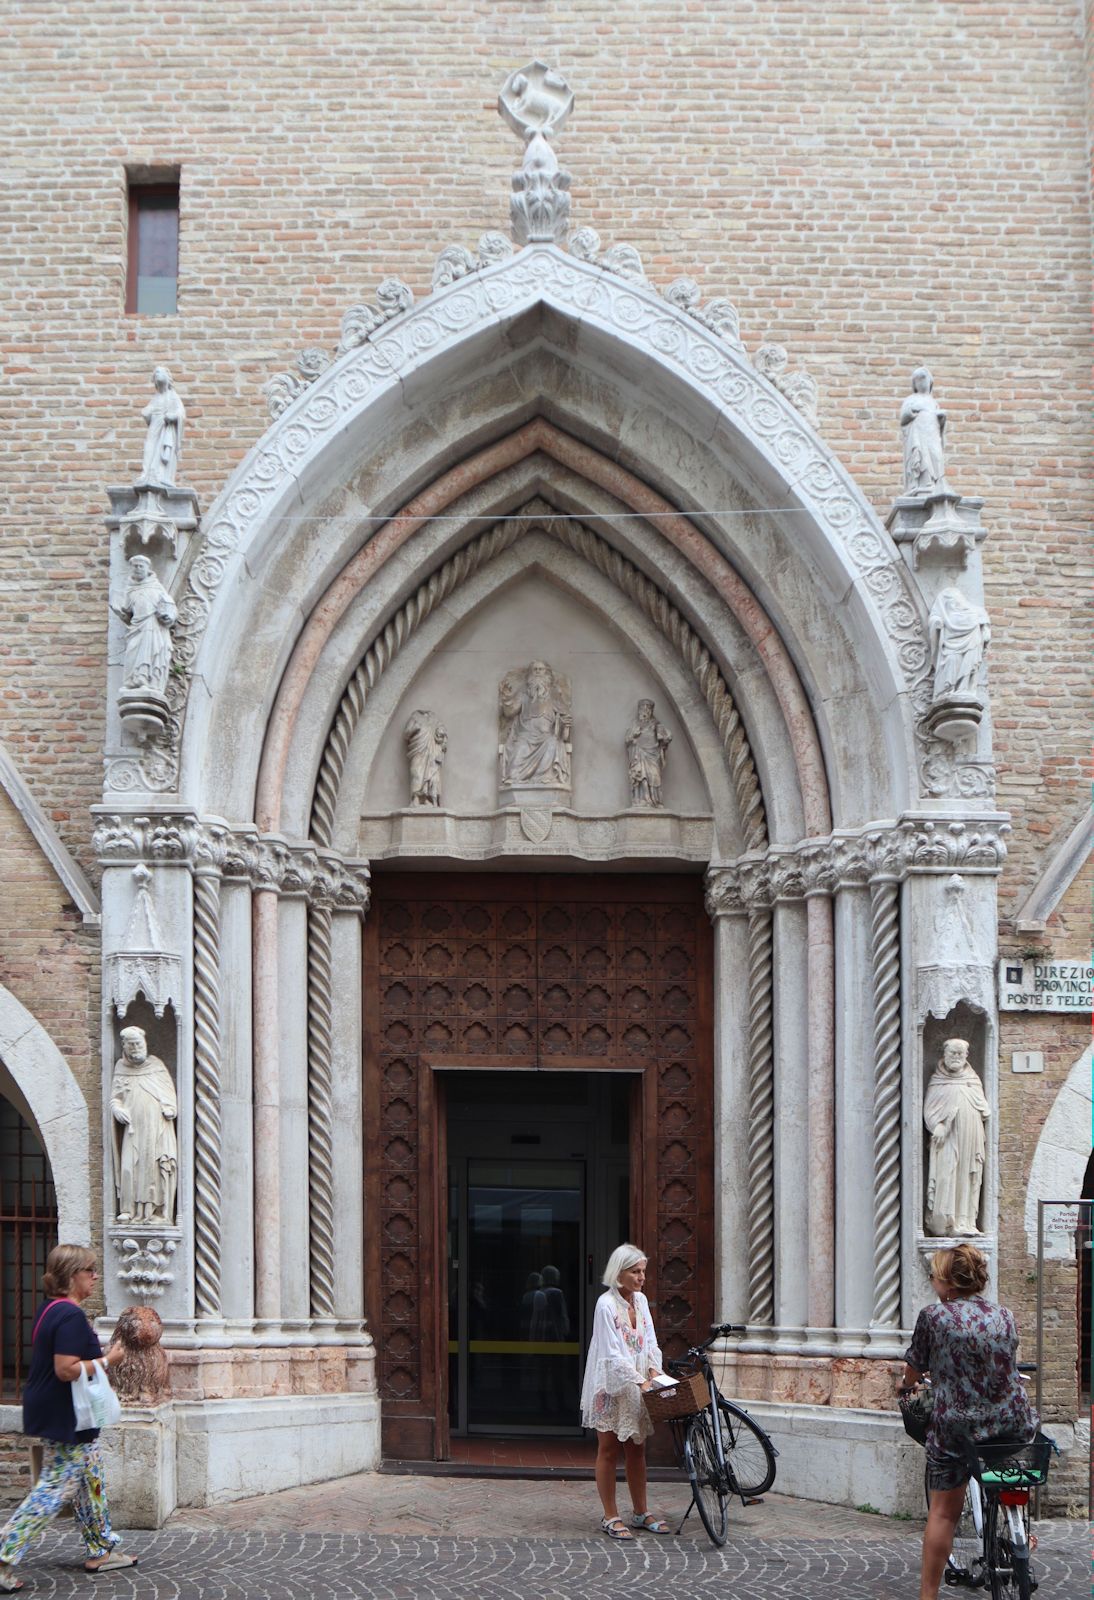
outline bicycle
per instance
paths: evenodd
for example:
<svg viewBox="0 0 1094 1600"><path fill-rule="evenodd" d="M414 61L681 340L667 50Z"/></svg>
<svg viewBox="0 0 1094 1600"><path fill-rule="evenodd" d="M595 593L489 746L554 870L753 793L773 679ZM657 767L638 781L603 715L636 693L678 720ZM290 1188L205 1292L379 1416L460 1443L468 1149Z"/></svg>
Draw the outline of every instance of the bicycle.
<svg viewBox="0 0 1094 1600"><path fill-rule="evenodd" d="M737 1404L722 1396L706 1353L719 1338L746 1331L741 1325L725 1324L715 1326L708 1341L689 1349L683 1357L666 1363L667 1372L680 1378L674 1390L653 1391L646 1399L652 1415L671 1421L677 1453L691 1484L692 1498L677 1530L679 1535L694 1505L708 1535L717 1547L725 1544L728 1525L728 1498L736 1494L745 1505L767 1492L775 1481L777 1450L764 1430Z"/></svg>
<svg viewBox="0 0 1094 1600"><path fill-rule="evenodd" d="M1030 1567L1029 1502L1031 1489L1045 1483L1055 1443L1041 1432L1030 1442L1003 1439L964 1443L964 1450L971 1474L966 1490L965 1505L955 1533L954 1546L943 1573L945 1585L971 1588L990 1588L992 1600L1029 1600L1038 1586Z"/></svg>

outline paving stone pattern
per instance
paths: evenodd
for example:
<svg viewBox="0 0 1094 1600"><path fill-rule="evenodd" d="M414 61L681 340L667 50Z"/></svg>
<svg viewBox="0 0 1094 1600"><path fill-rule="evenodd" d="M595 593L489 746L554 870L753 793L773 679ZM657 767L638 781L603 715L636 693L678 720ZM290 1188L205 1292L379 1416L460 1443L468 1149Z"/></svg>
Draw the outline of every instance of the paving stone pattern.
<svg viewBox="0 0 1094 1600"><path fill-rule="evenodd" d="M770 1495L762 1506L732 1511L731 1536L723 1551L713 1549L692 1516L679 1539L639 1536L631 1546L614 1545L596 1534L592 1485L521 1481L503 1483L372 1477L336 1487L321 1486L211 1510L183 1513L162 1533L134 1533L125 1542L142 1559L139 1572L95 1580L95 1589L124 1600L271 1600L312 1595L369 1600L571 1600L577 1595L621 1593L690 1600L717 1596L719 1600L810 1600L829 1595L848 1600L894 1600L917 1590L920 1529L915 1525ZM1084 1529L1078 1524L1041 1524L1039 1562L1042 1600L1078 1596L1085 1559ZM32 1595L88 1595L74 1531L49 1535L20 1569ZM679 1514L687 1502L677 1485L658 1492L659 1507ZM508 1515L508 1537L497 1537L500 1514ZM402 1520L405 1531L370 1532L365 1526L394 1527ZM433 1519L433 1532L407 1531ZM442 1528L451 1525L472 1530L455 1536ZM555 1534L569 1522L569 1536Z"/></svg>

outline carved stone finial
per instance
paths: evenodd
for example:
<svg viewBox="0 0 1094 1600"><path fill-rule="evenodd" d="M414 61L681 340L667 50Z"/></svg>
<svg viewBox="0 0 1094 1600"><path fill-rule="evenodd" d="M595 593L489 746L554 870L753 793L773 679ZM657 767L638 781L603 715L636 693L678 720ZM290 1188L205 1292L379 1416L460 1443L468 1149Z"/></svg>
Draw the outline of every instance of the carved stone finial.
<svg viewBox="0 0 1094 1600"><path fill-rule="evenodd" d="M174 389L170 372L165 366L159 365L153 371L154 396L141 412L147 428L139 483L167 487L175 485L185 421L185 407Z"/></svg>
<svg viewBox="0 0 1094 1600"><path fill-rule="evenodd" d="M526 145L521 169L513 174L510 213L514 236L519 245L537 242L561 243L567 234L570 209L570 174L561 168L549 140L561 130L574 104L574 94L563 76L538 60L510 74L500 92L498 106L500 113Z"/></svg>

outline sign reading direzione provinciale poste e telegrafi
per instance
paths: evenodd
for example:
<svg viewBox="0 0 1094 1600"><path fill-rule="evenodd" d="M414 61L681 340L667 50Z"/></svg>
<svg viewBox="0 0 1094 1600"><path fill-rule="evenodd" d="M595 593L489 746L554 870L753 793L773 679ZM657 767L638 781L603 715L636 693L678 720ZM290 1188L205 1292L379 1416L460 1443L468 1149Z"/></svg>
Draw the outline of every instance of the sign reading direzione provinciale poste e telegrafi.
<svg viewBox="0 0 1094 1600"><path fill-rule="evenodd" d="M1086 961L1048 961L1002 959L999 973L1001 1010L1084 1013L1089 1015L1094 1009L1094 965Z"/></svg>

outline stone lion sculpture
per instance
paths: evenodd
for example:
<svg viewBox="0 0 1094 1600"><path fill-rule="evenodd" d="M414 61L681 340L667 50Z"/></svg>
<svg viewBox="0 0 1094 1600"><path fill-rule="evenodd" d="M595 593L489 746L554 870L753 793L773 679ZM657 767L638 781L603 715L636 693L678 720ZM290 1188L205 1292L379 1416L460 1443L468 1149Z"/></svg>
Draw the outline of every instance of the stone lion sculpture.
<svg viewBox="0 0 1094 1600"><path fill-rule="evenodd" d="M170 1394L169 1366L167 1356L160 1343L163 1332L162 1319L152 1307L134 1306L125 1309L118 1319L112 1338L125 1348L125 1356L111 1370L111 1382L123 1403L148 1405L157 1404Z"/></svg>

